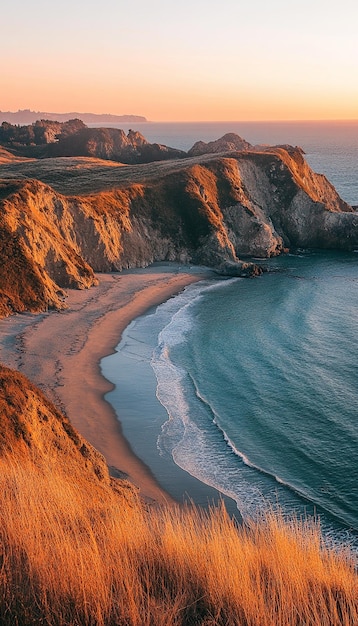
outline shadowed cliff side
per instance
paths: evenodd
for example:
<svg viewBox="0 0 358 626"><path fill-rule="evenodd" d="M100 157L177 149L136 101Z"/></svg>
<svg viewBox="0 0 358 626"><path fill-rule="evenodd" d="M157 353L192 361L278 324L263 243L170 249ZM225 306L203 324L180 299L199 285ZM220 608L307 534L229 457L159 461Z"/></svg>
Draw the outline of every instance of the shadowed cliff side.
<svg viewBox="0 0 358 626"><path fill-rule="evenodd" d="M151 145L142 134L130 129L127 135L123 130L116 128L88 128L80 119L72 119L65 122L61 122L41 119L27 126L19 126L3 122L0 127L0 144L15 155L22 157L45 158L64 156L76 156L93 157L118 161L125 163L143 163L186 157L186 152L155 143Z"/></svg>
<svg viewBox="0 0 358 626"><path fill-rule="evenodd" d="M0 264L1 315L20 310L40 310L49 306L64 307L63 287L87 288L95 282L94 272L119 271L124 268L146 266L155 261L172 261L207 265L224 274L244 276L261 273L257 265L239 260L244 257L267 257L281 253L285 249L298 246L349 250L358 245L358 215L340 197L324 176L314 173L303 158L301 149L286 146L259 150L214 154L145 165L126 166L92 159L51 159L6 163L1 168L2 180L0 190L0 227L1 231Z"/></svg>

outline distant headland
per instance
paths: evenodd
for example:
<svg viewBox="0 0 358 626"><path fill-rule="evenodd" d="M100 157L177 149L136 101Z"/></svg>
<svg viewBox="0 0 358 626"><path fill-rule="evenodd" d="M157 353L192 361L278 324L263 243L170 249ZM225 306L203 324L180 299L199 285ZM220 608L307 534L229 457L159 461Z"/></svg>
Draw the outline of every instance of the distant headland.
<svg viewBox="0 0 358 626"><path fill-rule="evenodd" d="M147 120L144 116L128 114L124 115L101 114L73 112L65 113L53 113L49 112L31 111L29 108L15 112L6 112L0 111L0 123L5 121L10 123L21 124L30 124L40 119L62 122L68 121L75 118L80 119L86 123L118 123L147 122Z"/></svg>

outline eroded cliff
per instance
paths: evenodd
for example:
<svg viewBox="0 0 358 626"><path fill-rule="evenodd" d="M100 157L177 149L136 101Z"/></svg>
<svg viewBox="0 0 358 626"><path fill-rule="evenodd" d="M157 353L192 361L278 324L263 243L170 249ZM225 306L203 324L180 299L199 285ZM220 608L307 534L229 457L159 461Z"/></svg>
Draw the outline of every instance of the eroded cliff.
<svg viewBox="0 0 358 626"><path fill-rule="evenodd" d="M287 248L300 246L323 248L351 249L358 245L358 215L340 197L324 176L314 173L304 159L300 149L278 147L259 150L207 155L146 165L127 166L91 159L59 159L6 163L1 168L2 175L7 177L1 184L0 194L1 264L0 282L2 314L25 309L40 310L48 306L64 307L63 287L87 288L96 281L94 272L118 271L165 260L209 265L225 273L249 275L258 271L257 266L239 260L243 257L267 257L278 254Z"/></svg>

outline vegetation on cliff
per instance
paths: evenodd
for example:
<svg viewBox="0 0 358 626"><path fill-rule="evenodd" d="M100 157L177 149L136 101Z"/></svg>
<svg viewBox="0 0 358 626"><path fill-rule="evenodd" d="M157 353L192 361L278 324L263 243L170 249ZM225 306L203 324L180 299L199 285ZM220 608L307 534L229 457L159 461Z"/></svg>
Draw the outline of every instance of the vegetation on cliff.
<svg viewBox="0 0 358 626"><path fill-rule="evenodd" d="M46 120L38 120L33 124L22 126L11 124L7 122L3 122L0 127L0 143L15 151L23 149L26 154L25 146L39 146L61 141L85 128L85 124L81 120L75 119L64 123Z"/></svg>
<svg viewBox="0 0 358 626"><path fill-rule="evenodd" d="M144 626L186 626L202 624L208 626L318 626L350 626L358 621L358 579L352 554L347 550L335 551L322 545L318 524L297 521L286 522L271 515L257 523L241 527L220 508L206 512L192 507L149 507L141 502L136 491L127 482L110 479L103 458L73 429L65 418L21 375L0 366L0 406L1 424L0 457L0 622L5 626L26 626L36 624L51 626Z"/></svg>

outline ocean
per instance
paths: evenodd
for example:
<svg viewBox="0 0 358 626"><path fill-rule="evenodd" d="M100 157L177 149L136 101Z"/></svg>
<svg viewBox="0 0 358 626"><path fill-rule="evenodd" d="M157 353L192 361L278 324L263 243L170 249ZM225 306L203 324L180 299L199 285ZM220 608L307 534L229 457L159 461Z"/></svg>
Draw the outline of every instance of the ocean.
<svg viewBox="0 0 358 626"><path fill-rule="evenodd" d="M357 410L358 298L358 253L299 250L287 255L263 261L270 271L253 280L235 278L202 281L188 287L180 294L132 322L125 332L115 354L102 360L102 372L116 387L108 396L120 417L124 433L137 455L145 461L161 485L178 499L185 490L194 500L185 476L192 477L232 499L244 519L258 516L267 509L278 509L289 517L311 515L319 517L325 536L357 546L358 528L358 414ZM252 143L289 144L301 145L312 168L327 176L347 202L358 205L358 123L306 123L239 124L161 125L155 138L145 128L139 129L150 140L186 149L198 139L209 141L231 131L236 132ZM147 128L154 133L154 124Z"/></svg>

